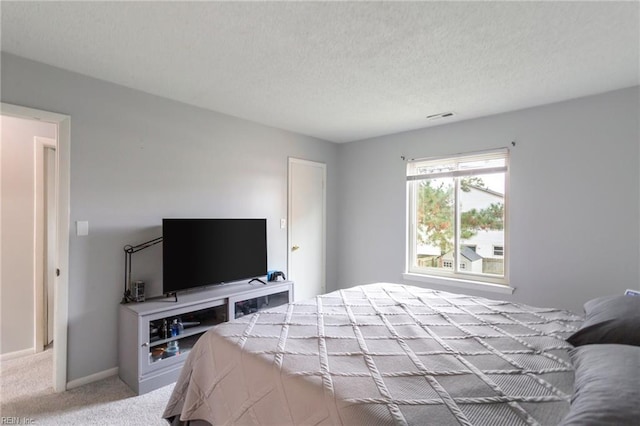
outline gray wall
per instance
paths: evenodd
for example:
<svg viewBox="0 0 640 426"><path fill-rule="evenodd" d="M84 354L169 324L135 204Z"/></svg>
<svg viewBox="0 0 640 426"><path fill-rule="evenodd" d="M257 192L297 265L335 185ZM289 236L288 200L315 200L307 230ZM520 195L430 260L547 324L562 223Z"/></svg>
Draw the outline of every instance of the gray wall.
<svg viewBox="0 0 640 426"><path fill-rule="evenodd" d="M339 150L339 249L338 278L340 287L378 281L402 282L402 273L405 269L406 206L405 163L400 157L417 158L452 154L508 146L512 140L510 179L511 191L510 217L511 285L517 289L512 296L448 287L431 286L437 289L517 301L533 305L561 307L581 312L583 303L590 298L640 287L638 266L639 246L639 91L636 87L600 95L504 114L346 144ZM428 286L407 280L409 284Z"/></svg>
<svg viewBox="0 0 640 426"><path fill-rule="evenodd" d="M2 117L0 121L1 133L1 191L2 196L1 211L1 239L0 316L0 354L5 354L34 349L34 314L35 247L34 240L35 208L34 168L35 164L35 136L56 138L56 127L52 124L11 117Z"/></svg>
<svg viewBox="0 0 640 426"><path fill-rule="evenodd" d="M77 238L74 226L70 233L69 381L117 366L117 311L123 286L124 245L142 242L160 235L161 217L184 216L267 217L269 225L269 267L286 269L286 230L279 230L279 219L286 216L287 156L327 162L328 182L327 290L378 281L402 282L405 259L405 164L399 157L423 157L486 149L518 142L512 152L511 173L512 198L510 243L512 248L511 282L517 289L513 296L469 291L463 292L545 306L559 306L579 311L585 299L638 286L640 186L637 88L547 106L342 145L337 145L174 102L9 55L2 54L2 101L71 115L71 221L89 220L90 235ZM157 292L161 250L155 247L134 255L134 276L150 283Z"/></svg>
<svg viewBox="0 0 640 426"><path fill-rule="evenodd" d="M272 128L164 99L13 56L2 54L2 102L71 115L71 213L69 294L68 381L115 367L117 363L117 313L122 294L124 267L123 245L140 243L161 235L161 218L166 217L266 217L268 222L269 268L286 270L286 231L279 228L280 218L287 218L287 157L292 156L326 163L328 172L327 193L327 287L337 281L336 196L337 146L332 143ZM134 255L134 278L148 280L154 292L160 292L161 247L157 246ZM75 222L79 220L89 220L89 236L76 237Z"/></svg>

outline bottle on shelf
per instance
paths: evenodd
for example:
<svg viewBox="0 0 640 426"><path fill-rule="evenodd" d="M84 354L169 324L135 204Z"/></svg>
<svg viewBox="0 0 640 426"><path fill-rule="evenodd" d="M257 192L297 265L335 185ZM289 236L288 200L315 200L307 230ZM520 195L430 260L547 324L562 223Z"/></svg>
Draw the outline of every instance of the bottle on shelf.
<svg viewBox="0 0 640 426"><path fill-rule="evenodd" d="M178 320L176 319L174 319L170 327L171 337L176 337L179 333Z"/></svg>
<svg viewBox="0 0 640 426"><path fill-rule="evenodd" d="M167 320L165 319L163 319L162 326L160 332L160 338L162 339L166 339L170 337L170 333Z"/></svg>
<svg viewBox="0 0 640 426"><path fill-rule="evenodd" d="M179 354L179 345L177 340L175 340L167 343L167 347L165 351L166 356L169 357Z"/></svg>
<svg viewBox="0 0 640 426"><path fill-rule="evenodd" d="M170 331L171 337L175 337L184 333L184 326L180 319L178 318L174 318L172 323L170 327Z"/></svg>

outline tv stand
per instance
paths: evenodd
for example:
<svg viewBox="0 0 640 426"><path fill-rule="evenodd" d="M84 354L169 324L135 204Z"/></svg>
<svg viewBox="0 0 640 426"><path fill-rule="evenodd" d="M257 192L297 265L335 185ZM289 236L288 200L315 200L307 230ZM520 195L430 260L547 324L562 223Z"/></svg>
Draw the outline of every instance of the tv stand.
<svg viewBox="0 0 640 426"><path fill-rule="evenodd" d="M217 324L265 309L285 304L293 300L293 281L277 281L258 287L252 283L244 282L227 284L181 294L179 302L176 293L166 295L176 297L175 303L167 303L166 298L146 301L141 303L120 305L118 342L119 376L128 386L138 394L143 394L176 381L189 352L200 336ZM180 319L184 326L183 333L171 337L163 334L162 330L165 320L168 326L175 319Z"/></svg>
<svg viewBox="0 0 640 426"><path fill-rule="evenodd" d="M249 283L250 284L255 281L257 281L265 285L267 284L266 282L258 278L254 278L250 280Z"/></svg>

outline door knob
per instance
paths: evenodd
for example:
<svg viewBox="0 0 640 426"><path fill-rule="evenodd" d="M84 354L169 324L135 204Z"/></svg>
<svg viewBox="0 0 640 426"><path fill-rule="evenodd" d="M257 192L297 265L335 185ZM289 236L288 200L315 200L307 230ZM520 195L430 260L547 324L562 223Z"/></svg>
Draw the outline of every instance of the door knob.
<svg viewBox="0 0 640 426"><path fill-rule="evenodd" d="M295 245L293 247L292 245L291 251L295 251L299 249L299 246Z"/></svg>

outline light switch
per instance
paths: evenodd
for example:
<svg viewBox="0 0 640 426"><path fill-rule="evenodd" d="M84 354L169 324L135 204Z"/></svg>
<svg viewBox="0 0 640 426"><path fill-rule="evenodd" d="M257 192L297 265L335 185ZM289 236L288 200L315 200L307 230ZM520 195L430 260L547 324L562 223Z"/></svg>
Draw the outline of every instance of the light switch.
<svg viewBox="0 0 640 426"><path fill-rule="evenodd" d="M77 236L87 236L89 232L89 226L88 221L78 221L76 222L77 232Z"/></svg>
<svg viewBox="0 0 640 426"><path fill-rule="evenodd" d="M285 218L281 218L280 223L280 227L281 229L285 229L286 227L286 220Z"/></svg>

